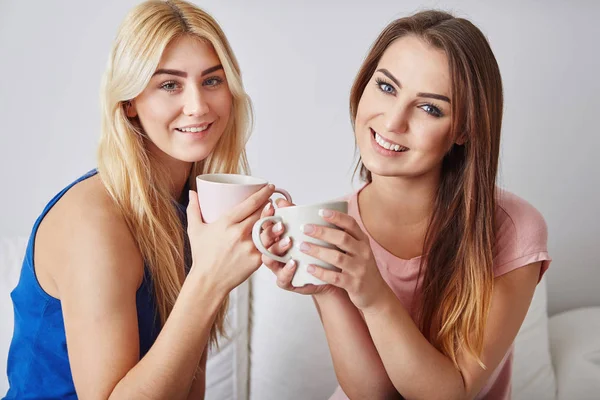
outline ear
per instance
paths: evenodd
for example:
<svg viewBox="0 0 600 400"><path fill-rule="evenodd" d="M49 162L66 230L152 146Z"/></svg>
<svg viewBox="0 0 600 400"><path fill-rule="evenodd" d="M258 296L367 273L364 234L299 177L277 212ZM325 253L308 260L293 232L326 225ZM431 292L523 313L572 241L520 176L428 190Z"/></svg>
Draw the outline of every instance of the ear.
<svg viewBox="0 0 600 400"><path fill-rule="evenodd" d="M124 104L126 115L127 117L132 118L136 117L137 116L137 112L134 101L132 100L128 101L127 100Z"/></svg>
<svg viewBox="0 0 600 400"><path fill-rule="evenodd" d="M463 145L466 143L467 139L467 137L465 133L462 133L458 135L455 141L455 144L458 145Z"/></svg>

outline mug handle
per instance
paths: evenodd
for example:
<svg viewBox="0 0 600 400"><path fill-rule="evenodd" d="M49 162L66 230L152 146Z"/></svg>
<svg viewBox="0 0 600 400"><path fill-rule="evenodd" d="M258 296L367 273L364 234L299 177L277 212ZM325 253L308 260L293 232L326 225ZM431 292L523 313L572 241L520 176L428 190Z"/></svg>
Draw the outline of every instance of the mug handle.
<svg viewBox="0 0 600 400"><path fill-rule="evenodd" d="M287 254L283 257L275 255L267 250L262 243L260 236L260 232L263 224L268 221L282 221L281 216L269 216L271 217L266 217L259 220L254 224L252 231L252 238L255 245L258 250L263 254L273 259L283 263L287 263L291 257L290 258Z"/></svg>
<svg viewBox="0 0 600 400"><path fill-rule="evenodd" d="M286 190L279 188L276 187L274 192L283 195L285 198L289 203L293 203L291 196ZM276 202L273 202L274 207L278 207L276 205Z"/></svg>

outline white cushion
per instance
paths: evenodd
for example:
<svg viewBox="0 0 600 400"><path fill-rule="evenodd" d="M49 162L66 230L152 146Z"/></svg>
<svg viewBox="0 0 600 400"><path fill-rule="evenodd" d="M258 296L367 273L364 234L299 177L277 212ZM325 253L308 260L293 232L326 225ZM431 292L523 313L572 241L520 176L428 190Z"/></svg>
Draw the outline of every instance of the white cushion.
<svg viewBox="0 0 600 400"><path fill-rule="evenodd" d="M548 327L547 300L547 287L545 276L538 285L535 292L527 314L514 343L514 349L512 380L512 400L518 400L556 400L556 382L551 360Z"/></svg>
<svg viewBox="0 0 600 400"><path fill-rule="evenodd" d="M551 317L549 322L552 357L555 369L558 386L558 400L564 400L570 399L585 400L600 399L600 307L587 307L564 312Z"/></svg>
<svg viewBox="0 0 600 400"><path fill-rule="evenodd" d="M14 288L18 281L25 252L27 244L27 238L23 237L2 237L0 240L0 327L0 369L0 395L4 395L8 389L8 382L6 374L6 365L10 343L12 336L14 324L14 316L12 302L10 297L10 293Z"/></svg>
<svg viewBox="0 0 600 400"><path fill-rule="evenodd" d="M250 344L251 353L250 376L250 400L290 400L327 399L333 392L337 384L325 335L311 296L307 296L285 291L276 286L274 274L263 265L252 277Z"/></svg>
<svg viewBox="0 0 600 400"><path fill-rule="evenodd" d="M228 339L219 339L219 349L211 349L207 360L206 387L205 400L244 400L248 398L248 368L249 364L248 333L249 307L249 282L247 281L231 292L230 301L226 323Z"/></svg>

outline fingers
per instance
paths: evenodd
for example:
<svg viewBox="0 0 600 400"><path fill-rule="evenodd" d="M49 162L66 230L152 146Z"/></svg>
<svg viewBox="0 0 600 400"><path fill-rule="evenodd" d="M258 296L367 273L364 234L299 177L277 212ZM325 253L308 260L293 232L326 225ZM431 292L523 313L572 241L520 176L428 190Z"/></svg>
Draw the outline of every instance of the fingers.
<svg viewBox="0 0 600 400"><path fill-rule="evenodd" d="M262 260L265 266L270 269L277 278L277 285L281 288L290 290L292 288L291 283L297 264L293 259L284 264L269 258L263 254Z"/></svg>
<svg viewBox="0 0 600 400"><path fill-rule="evenodd" d="M292 242L290 237L288 236L279 241L272 245L269 249L270 252L275 255L280 256L284 255L292 246Z"/></svg>
<svg viewBox="0 0 600 400"><path fill-rule="evenodd" d="M266 249L267 248L271 247L275 242L279 241L280 236L284 233L284 228L283 223L280 221L275 224L266 227L261 234L261 240ZM285 238L288 239L290 238ZM281 254L276 254L279 255Z"/></svg>
<svg viewBox="0 0 600 400"><path fill-rule="evenodd" d="M323 247L312 243L302 242L300 245L300 250L304 253L334 266L342 270L348 270L350 256L341 252L340 250Z"/></svg>
<svg viewBox="0 0 600 400"><path fill-rule="evenodd" d="M320 225L311 224L307 224L302 226L303 233L309 236L331 244L337 247L348 254L355 254L357 248L361 243L345 231Z"/></svg>
<svg viewBox="0 0 600 400"><path fill-rule="evenodd" d="M270 184L265 186L238 205L228 214L228 218L231 223L239 223L258 211L260 215L260 209L266 205L274 191L274 185Z"/></svg>
<svg viewBox="0 0 600 400"><path fill-rule="evenodd" d="M307 269L309 273L322 281L337 287L345 288L346 284L345 277L341 272L337 272L314 265L309 265Z"/></svg>
<svg viewBox="0 0 600 400"><path fill-rule="evenodd" d="M263 209L261 214L261 218L262 218L274 215L274 208L272 203L270 199Z"/></svg>
<svg viewBox="0 0 600 400"><path fill-rule="evenodd" d="M323 209L319 211L319 215L326 221L340 228L345 231L351 235L356 239L360 240L364 235L364 233L354 218L347 214L332 210Z"/></svg>
<svg viewBox="0 0 600 400"><path fill-rule="evenodd" d="M200 209L197 193L191 189L189 192L189 200L188 205L186 209L188 224L188 228L195 229L195 227L203 224Z"/></svg>
<svg viewBox="0 0 600 400"><path fill-rule="evenodd" d="M287 200L283 198L279 198L275 200L276 205L280 208L285 207L294 206L294 204L287 201Z"/></svg>
<svg viewBox="0 0 600 400"><path fill-rule="evenodd" d="M282 268L284 264L267 256L263 254L262 256L262 260L263 264L275 274L277 275L278 270Z"/></svg>
<svg viewBox="0 0 600 400"><path fill-rule="evenodd" d="M285 264L280 263L269 258L263 255L263 263L275 274L277 286L285 290L305 295L311 295L323 290L323 286L317 286L312 284L308 284L301 287L294 287L291 283L297 268L297 263L293 260L291 260Z"/></svg>
<svg viewBox="0 0 600 400"><path fill-rule="evenodd" d="M287 237L277 242L268 248L268 251L277 256L282 256L292 247L291 238ZM284 265L278 261L273 259L267 255L263 255L262 260L265 265L275 273L279 269Z"/></svg>
<svg viewBox="0 0 600 400"><path fill-rule="evenodd" d="M281 269L280 267L276 274L277 278L276 283L280 288L289 290L292 288L291 283L297 265L294 260L290 260L289 262L285 264Z"/></svg>

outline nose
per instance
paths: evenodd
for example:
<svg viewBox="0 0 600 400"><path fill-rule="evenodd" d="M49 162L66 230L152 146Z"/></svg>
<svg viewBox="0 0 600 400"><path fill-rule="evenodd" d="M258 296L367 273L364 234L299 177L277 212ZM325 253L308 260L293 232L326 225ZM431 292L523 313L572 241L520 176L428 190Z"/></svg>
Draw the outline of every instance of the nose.
<svg viewBox="0 0 600 400"><path fill-rule="evenodd" d="M187 116L201 116L207 114L209 110L209 106L204 95L203 95L199 89L195 88L189 88L189 89L185 96L184 104L183 109L183 113Z"/></svg>
<svg viewBox="0 0 600 400"><path fill-rule="evenodd" d="M408 105L401 102L398 102L391 107L388 111L386 117L385 126L388 132L397 133L405 133L408 131L410 110Z"/></svg>

